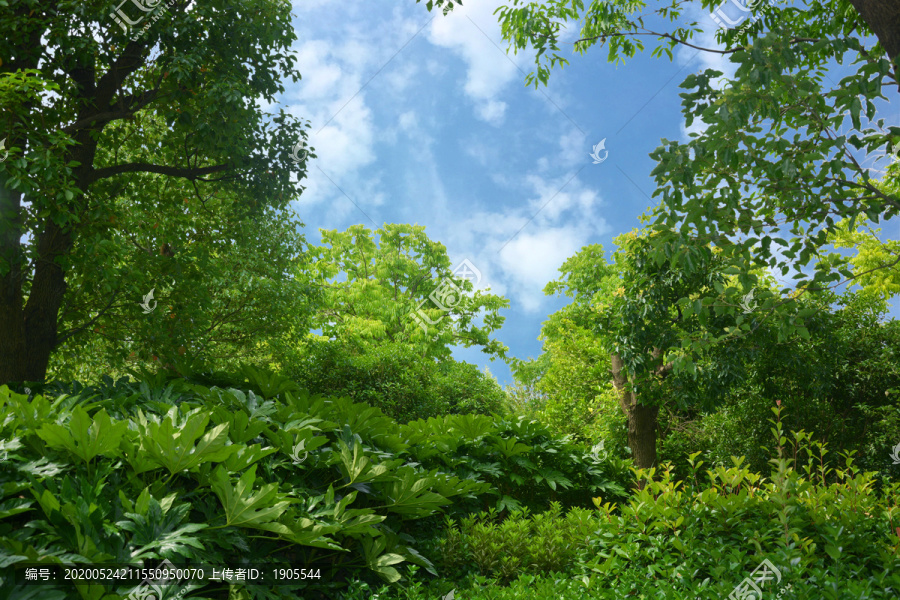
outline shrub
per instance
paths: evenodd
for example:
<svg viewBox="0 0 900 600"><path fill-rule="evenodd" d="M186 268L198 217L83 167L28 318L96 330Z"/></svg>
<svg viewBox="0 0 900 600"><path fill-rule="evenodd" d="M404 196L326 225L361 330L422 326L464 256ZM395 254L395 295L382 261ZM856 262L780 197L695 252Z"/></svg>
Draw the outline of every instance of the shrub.
<svg viewBox="0 0 900 600"><path fill-rule="evenodd" d="M527 509L514 511L504 520L498 522L496 509L462 518L459 524L453 519L447 519L445 535L441 542L443 564L453 569L475 568L479 573L507 582L524 573L538 573L561 572L570 568L579 548L587 543L588 537L597 526L589 510L574 508L563 517L559 503L552 503L550 510L531 517Z"/></svg>
<svg viewBox="0 0 900 600"><path fill-rule="evenodd" d="M354 349L334 342L309 340L304 343L304 351L295 363L289 366L288 374L303 387L325 395L347 396L358 402L364 402L379 408L399 422L448 414L475 413L485 414L499 410L504 397L503 390L494 379L481 372L473 365L450 360L440 362L417 355L410 347L400 344L392 344Z"/></svg>
<svg viewBox="0 0 900 600"><path fill-rule="evenodd" d="M414 458L427 468L447 470L462 478L471 478L491 484L491 490L481 497L482 506L459 502L453 509L496 508L500 511L511 511L526 507L534 511L546 510L554 500L568 506L590 506L592 496L602 494L614 498L624 498L631 476L629 469L630 461L616 458L606 453L602 443L592 448L574 441L568 436L558 437L540 422L522 417L510 419L480 415L453 415L411 422L401 427L401 434Z"/></svg>
<svg viewBox="0 0 900 600"><path fill-rule="evenodd" d="M743 458L735 458L731 467L718 466L701 472L703 462L691 455L687 480L674 479L671 466L637 472L646 484L625 503L616 505L597 497L592 516L577 510L572 523L563 523L558 511L551 511L542 530L537 524L542 516L517 515L499 524L489 513L451 523L445 532L444 557L452 569L428 583L418 580L396 590L379 590L373 600L421 600L442 597L455 587L454 600L540 599L577 598L611 600L659 598L717 600L740 597L791 600L888 600L900 593L900 483L888 484L877 490L873 472L861 473L848 453L843 456L844 467L832 472L823 459L828 450L803 432L795 432L790 440L783 433L780 409L773 409L777 456L771 459L771 474L767 477L746 468ZM576 552L565 573L541 571L560 566L527 558L532 541L543 540L546 547L570 551L563 541L568 537ZM460 566L466 563L493 574L492 580L481 574L460 575ZM751 582L759 587L761 594L747 590ZM519 574L506 588L501 584ZM584 540L575 534L587 531Z"/></svg>
<svg viewBox="0 0 900 600"><path fill-rule="evenodd" d="M173 563L238 566L253 563L304 565L321 569L321 580L264 588L264 598L295 598L298 589L304 598L329 597L351 577L370 572L389 582L401 578L394 565L406 561L433 568L415 549L416 540L404 533L408 522L438 513L453 498L483 494L490 485L410 462L397 423L375 408L343 398L326 398L295 391L296 383L249 368L243 371L258 392L208 387L178 379L161 388L125 380L67 393L38 395L32 399L0 386L0 390L0 500L0 598L26 598L33 592L50 599L71 597L72 587L59 584L27 589L12 582L12 566L22 562L106 564L169 560ZM231 594L263 594L262 588L211 583L187 594L188 598L227 598ZM96 585L87 597L113 600L127 594L134 586Z"/></svg>

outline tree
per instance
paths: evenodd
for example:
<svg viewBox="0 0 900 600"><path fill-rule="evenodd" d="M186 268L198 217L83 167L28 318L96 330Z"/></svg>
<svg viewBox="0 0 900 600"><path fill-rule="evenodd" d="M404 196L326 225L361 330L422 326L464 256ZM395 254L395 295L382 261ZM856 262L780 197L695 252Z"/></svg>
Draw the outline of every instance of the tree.
<svg viewBox="0 0 900 600"><path fill-rule="evenodd" d="M595 294L608 295L620 284L612 267L606 263L602 246L592 245L584 248L561 267L562 277L547 284L543 291L548 295L563 294L575 300L547 318L541 329L542 352L538 358L527 361L512 359L510 364L518 384L526 388L533 387L542 399L540 409L542 421L561 433L568 433L587 440L592 439L598 419L605 416L605 406L600 398L610 395L612 385L609 353L595 332L596 314L588 302Z"/></svg>
<svg viewBox="0 0 900 600"><path fill-rule="evenodd" d="M281 369L315 393L342 395L376 406L400 421L464 412L492 412L500 409L504 394L497 381L472 365L451 359L452 345L478 346L493 357L504 357L507 347L489 336L504 322L498 310L509 306L508 300L485 291L475 290L472 280L481 278L474 265L464 262L452 272L444 245L429 240L421 226L389 223L374 232L359 224L344 231L322 230L323 246L312 247L306 255L307 260L295 267L295 279L311 282L321 293L309 326L322 334L294 329L292 349L276 351Z"/></svg>
<svg viewBox="0 0 900 600"><path fill-rule="evenodd" d="M282 0L253 0L243 4L240 16L221 1L193 3L188 0L175 0L154 15L126 14L128 23L140 18L141 31L128 31L119 9L133 9L107 1L65 2L50 6L33 0L11 0L0 16L0 28L6 33L0 43L0 126L10 155L0 166L0 382L43 380L52 353L68 335L87 328L112 310L111 300L138 292L135 303L150 290L142 285L138 291L128 285L137 265L125 265L115 279L117 287L92 296L72 298L68 280L74 272L86 273L109 248L109 230L97 226L115 216L109 208L148 210L155 201L157 213L172 214L189 192L200 204L215 192L223 192L228 228L211 236L228 240L240 221L260 218L268 207L283 209L297 194L290 176L306 170L289 162L290 149L304 137L300 124L283 113L274 118L263 113L252 99L262 97L272 102L284 77L299 79L287 50L296 38L290 26L290 4ZM188 236L185 230L175 230L159 251L168 258ZM65 316L94 315L59 331L60 309L71 308ZM116 152L124 141L132 145L131 152ZM161 133L152 129L160 122L166 126Z"/></svg>
<svg viewBox="0 0 900 600"><path fill-rule="evenodd" d="M475 290L471 278L480 278L473 264L464 262L452 273L444 245L428 239L422 226L402 224L386 224L383 228L372 231L361 225L353 225L345 232L321 230L325 246L311 248L309 266L313 271L313 280L323 288L321 307L314 317L313 324L325 338L339 341L351 348L384 343L401 343L411 345L422 358L445 359L450 356L450 346L458 344L465 347L480 346L483 352L494 357L505 358L506 346L489 335L500 327L505 319L497 311L510 305L508 300L485 291ZM306 277L301 269L297 277Z"/></svg>
<svg viewBox="0 0 900 600"><path fill-rule="evenodd" d="M588 342L582 333L586 330L594 335L594 345L607 353L606 365L621 409L627 420L628 440L637 468L655 467L658 415L661 403L676 396L675 391L684 387L683 377L673 373L674 364L687 356L667 350L703 330L715 331L723 326L721 322L685 316L683 309L674 301L685 295L696 297L726 280L715 248L697 244L691 256L693 269L678 269L665 262L661 264L652 259L652 239L655 233L636 231L616 237L617 250L612 264L607 263L601 245L587 246L560 267L561 278L546 286L545 293L564 293L575 300L563 313L576 316L568 326L552 317L545 326L559 323L568 332L581 333L582 343ZM734 371L726 368L696 371L689 376L699 376L708 387L726 387ZM697 395L683 394L678 397L680 405L697 402ZM553 337L563 338L558 330ZM696 361L704 357L692 356Z"/></svg>
<svg viewBox="0 0 900 600"><path fill-rule="evenodd" d="M721 79L722 73L711 69L686 77L683 110L688 127L700 119L706 128L686 144L665 140L650 156L659 163L654 172L659 200L654 224L653 257L690 268L689 257L697 241L716 244L737 284L711 290L697 303L681 297L685 317L699 309L701 319L730 315L735 321L729 336L748 335L752 326L736 308L747 289L759 288L757 312L778 325L780 340L805 331L804 315L793 302L802 294L816 293L854 280L845 257L823 250L841 220L866 217L876 223L900 215L900 199L895 190L881 190L864 164L900 141L900 129L876 119L876 99L887 99L883 91L898 84L896 60L900 51L900 5L879 0L833 0L797 6L778 2L753 3L757 21L716 33L726 49L702 48L690 42L701 29L696 21L680 23L687 2L677 0L655 12L661 17L681 24L671 31L653 31L644 26L644 1L594 0L589 6L558 0L526 3L514 0L512 5L498 9L503 34L513 50L536 49L536 72L528 76L527 83L547 84L551 68L568 64L558 53L560 32L566 24L579 23L581 30L574 49L582 54L595 44L609 44L609 61L621 61L644 49L643 36L655 37L660 43L652 53L672 57L672 49L679 44L725 55L737 67L733 79ZM795 279L796 283L778 292L768 290L755 274L765 270ZM824 86L831 65L850 60L859 68L832 87ZM703 333L689 343L698 353L717 340ZM676 369L690 369L690 360L676 362ZM704 8L716 7L718 0L701 0ZM450 9L454 2L437 0L436 5ZM869 44L873 33L879 42Z"/></svg>

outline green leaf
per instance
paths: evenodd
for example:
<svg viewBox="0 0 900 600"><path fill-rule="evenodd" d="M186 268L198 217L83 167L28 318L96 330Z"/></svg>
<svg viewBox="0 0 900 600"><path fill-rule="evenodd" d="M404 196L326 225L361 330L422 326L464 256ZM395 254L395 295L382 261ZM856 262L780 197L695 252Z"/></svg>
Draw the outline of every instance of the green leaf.
<svg viewBox="0 0 900 600"><path fill-rule="evenodd" d="M226 446L229 423L222 423L203 433L210 419L210 414L196 411L187 415L183 419L179 419L179 406L171 409L161 424L149 421L139 412L141 431L140 438L142 447L154 460L173 474L194 468L202 463L224 461L240 448L236 445Z"/></svg>
<svg viewBox="0 0 900 600"><path fill-rule="evenodd" d="M109 455L116 456L120 455L119 444L129 425L125 421L113 423L105 409L100 410L93 419L78 405L72 412L67 426L46 423L35 433L51 447L58 448L63 448L86 463L99 455Z"/></svg>
<svg viewBox="0 0 900 600"><path fill-rule="evenodd" d="M262 485L258 491L254 493L253 486L256 478L254 465L244 473L236 485L233 485L225 468L219 465L210 477L211 488L219 498L225 510L226 522L227 526L248 527L271 530L273 528L282 532L276 521L294 501L277 492L278 485L274 483Z"/></svg>

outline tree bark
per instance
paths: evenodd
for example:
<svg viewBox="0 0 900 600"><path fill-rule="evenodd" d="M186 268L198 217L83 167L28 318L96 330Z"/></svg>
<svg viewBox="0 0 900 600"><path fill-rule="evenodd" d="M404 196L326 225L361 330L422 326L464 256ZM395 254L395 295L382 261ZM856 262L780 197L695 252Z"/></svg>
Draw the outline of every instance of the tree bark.
<svg viewBox="0 0 900 600"><path fill-rule="evenodd" d="M611 361L614 385L618 392L620 405L627 419L628 427L628 444L632 451L635 467L645 469L655 466L657 459L656 447L658 406L649 406L640 402L636 394L626 388L628 381L628 374L621 357L617 354L611 354Z"/></svg>
<svg viewBox="0 0 900 600"><path fill-rule="evenodd" d="M900 57L900 3L896 0L849 0L850 4L856 9L862 19L875 34L880 43L895 66L894 71L896 77L898 71L897 67Z"/></svg>

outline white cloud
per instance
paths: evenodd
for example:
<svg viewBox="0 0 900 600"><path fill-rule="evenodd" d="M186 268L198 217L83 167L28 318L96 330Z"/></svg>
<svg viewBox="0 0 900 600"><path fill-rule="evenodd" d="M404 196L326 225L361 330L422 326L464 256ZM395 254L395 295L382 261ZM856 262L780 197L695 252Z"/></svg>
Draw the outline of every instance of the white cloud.
<svg viewBox="0 0 900 600"><path fill-rule="evenodd" d="M505 114L506 104L497 98L507 85L519 77L519 71L507 55L502 41L497 18L492 12L503 3L492 0L468 4L462 9L455 10L446 17L440 16L432 21L429 32L429 41L438 46L447 48L464 60L467 66L467 74L464 90L466 94L475 104L477 117L494 125L501 123Z"/></svg>

